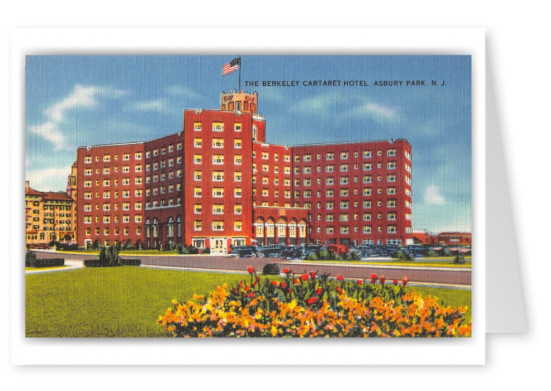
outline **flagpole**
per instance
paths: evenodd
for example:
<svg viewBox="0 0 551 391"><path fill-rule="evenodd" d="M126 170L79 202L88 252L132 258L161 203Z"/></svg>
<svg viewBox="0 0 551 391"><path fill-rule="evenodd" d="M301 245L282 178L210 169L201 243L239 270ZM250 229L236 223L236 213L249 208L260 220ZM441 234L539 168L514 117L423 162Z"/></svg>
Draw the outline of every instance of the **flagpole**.
<svg viewBox="0 0 551 391"><path fill-rule="evenodd" d="M238 92L242 91L241 90L240 86L241 84L241 65L242 67L241 62L241 54L239 57L239 87Z"/></svg>

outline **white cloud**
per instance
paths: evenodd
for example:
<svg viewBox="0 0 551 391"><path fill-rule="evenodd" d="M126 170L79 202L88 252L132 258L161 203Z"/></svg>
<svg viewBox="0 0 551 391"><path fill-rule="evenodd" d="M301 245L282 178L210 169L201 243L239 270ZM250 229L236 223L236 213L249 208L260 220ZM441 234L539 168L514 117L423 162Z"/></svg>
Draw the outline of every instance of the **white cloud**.
<svg viewBox="0 0 551 391"><path fill-rule="evenodd" d="M163 111L163 105L161 101L159 100L152 100L150 101L145 101L137 102L131 105L127 108L127 110L138 111Z"/></svg>
<svg viewBox="0 0 551 391"><path fill-rule="evenodd" d="M199 95L187 87L179 85L174 85L166 88L165 91L166 92L173 95L180 96L184 96L190 98L195 98L199 96Z"/></svg>
<svg viewBox="0 0 551 391"><path fill-rule="evenodd" d="M359 116L367 116L372 118L378 122L383 122L394 121L398 116L396 111L390 107L377 103L372 102L368 102L354 108L348 111L348 115Z"/></svg>
<svg viewBox="0 0 551 391"><path fill-rule="evenodd" d="M127 92L111 87L84 86L76 84L69 95L51 106L44 111L47 120L40 124L32 125L29 126L29 131L34 134L43 138L53 144L56 151L67 147L65 137L59 126L65 121L67 112L78 107L85 108L91 108L97 106L98 102L98 97L118 98L126 94Z"/></svg>
<svg viewBox="0 0 551 391"><path fill-rule="evenodd" d="M30 187L36 190L41 191L60 191L55 184L58 183L64 183L70 173L70 167L64 167L60 168L55 167L49 168L34 170L27 171L25 174L25 179L29 181Z"/></svg>
<svg viewBox="0 0 551 391"><path fill-rule="evenodd" d="M444 204L445 200L444 196L442 195L438 186L434 185L429 185L425 191L424 196L424 203L427 205L440 205Z"/></svg>

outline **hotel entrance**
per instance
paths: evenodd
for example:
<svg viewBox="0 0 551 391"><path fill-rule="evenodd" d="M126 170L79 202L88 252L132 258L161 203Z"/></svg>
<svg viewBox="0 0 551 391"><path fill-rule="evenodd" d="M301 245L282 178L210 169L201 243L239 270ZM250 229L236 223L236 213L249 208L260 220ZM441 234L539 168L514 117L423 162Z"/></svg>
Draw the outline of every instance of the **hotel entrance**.
<svg viewBox="0 0 551 391"><path fill-rule="evenodd" d="M227 239L223 238L211 238L210 241L210 252L211 254L222 255L226 255L227 253Z"/></svg>

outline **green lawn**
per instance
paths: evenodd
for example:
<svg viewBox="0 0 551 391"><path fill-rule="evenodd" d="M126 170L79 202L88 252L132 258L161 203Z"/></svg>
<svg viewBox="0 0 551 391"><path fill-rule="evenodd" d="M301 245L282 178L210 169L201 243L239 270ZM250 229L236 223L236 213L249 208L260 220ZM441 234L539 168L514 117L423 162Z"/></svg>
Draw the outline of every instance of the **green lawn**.
<svg viewBox="0 0 551 391"><path fill-rule="evenodd" d="M81 269L67 272L26 275L26 337L164 337L165 335L155 321L171 304L172 298L181 301L191 299L193 294L207 294L217 286L225 283L229 285L243 278L249 279L248 275L223 274L153 269L134 267L121 267L117 268L99 268ZM441 298L449 305L471 305L471 291L414 287L416 291ZM470 320L470 309L468 315Z"/></svg>

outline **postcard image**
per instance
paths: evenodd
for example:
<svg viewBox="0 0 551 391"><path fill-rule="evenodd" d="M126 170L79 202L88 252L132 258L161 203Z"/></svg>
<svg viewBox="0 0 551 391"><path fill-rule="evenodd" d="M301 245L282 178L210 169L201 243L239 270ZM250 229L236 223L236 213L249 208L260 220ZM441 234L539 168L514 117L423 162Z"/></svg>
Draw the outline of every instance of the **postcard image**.
<svg viewBox="0 0 551 391"><path fill-rule="evenodd" d="M471 55L239 55L28 55L25 60L25 337L32 338L300 337L471 338L472 244L471 211L472 190Z"/></svg>

